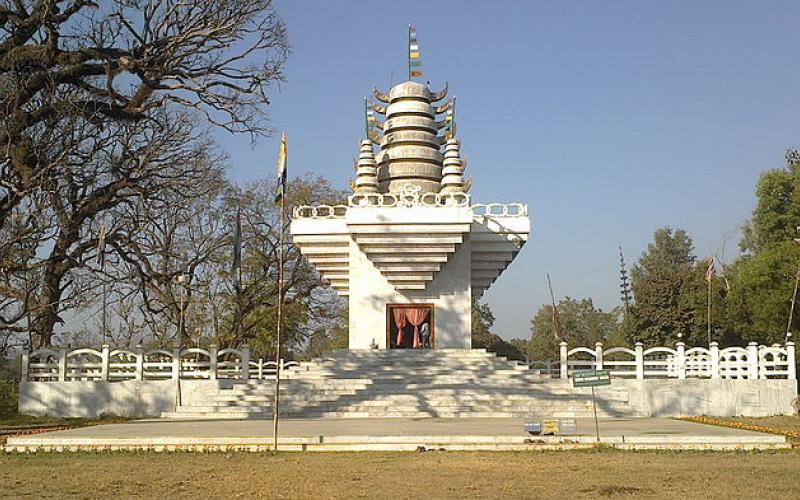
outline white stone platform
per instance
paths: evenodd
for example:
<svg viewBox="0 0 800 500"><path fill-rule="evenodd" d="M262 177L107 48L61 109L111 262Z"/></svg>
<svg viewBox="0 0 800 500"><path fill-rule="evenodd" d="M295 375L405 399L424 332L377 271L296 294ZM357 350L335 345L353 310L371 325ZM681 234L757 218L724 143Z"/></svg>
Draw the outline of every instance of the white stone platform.
<svg viewBox="0 0 800 500"><path fill-rule="evenodd" d="M520 417L535 415L554 417L590 417L593 413L590 389L573 389L570 381L553 379L527 367L479 349L473 350L345 350L301 364L286 372L286 380L281 382L281 416L309 418L318 417L329 418ZM185 419L207 418L238 419L271 417L275 382L267 379L246 382L232 381L189 394L175 411L162 412L162 417ZM627 391L601 387L598 412L601 417L620 416L649 416L628 403Z"/></svg>
<svg viewBox="0 0 800 500"><path fill-rule="evenodd" d="M287 419L280 422L279 449L286 451L367 451L371 450L414 451L421 449L452 450L561 450L590 448L597 445L593 419L577 419L577 434L561 436L530 436L523 431L524 418L461 418L383 419L375 418L368 421L356 419ZM6 448L9 452L115 450L190 451L267 451L272 447L272 420L163 421L157 420L104 425L34 435L9 438ZM669 419L651 418L633 419L600 419L601 444L622 449L694 449L717 450L767 449L789 448L785 437Z"/></svg>

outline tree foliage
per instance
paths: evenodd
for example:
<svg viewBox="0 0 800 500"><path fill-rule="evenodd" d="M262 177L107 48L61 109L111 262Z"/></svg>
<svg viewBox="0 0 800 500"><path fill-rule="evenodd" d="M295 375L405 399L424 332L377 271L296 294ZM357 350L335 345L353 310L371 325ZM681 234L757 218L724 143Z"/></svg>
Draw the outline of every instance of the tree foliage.
<svg viewBox="0 0 800 500"><path fill-rule="evenodd" d="M488 304L480 303L476 300L473 300L472 315L472 348L484 348L488 351L515 360L524 360L524 354L514 345L504 340L498 335L491 332L495 318Z"/></svg>
<svg viewBox="0 0 800 500"><path fill-rule="evenodd" d="M64 323L64 315L87 306L97 296L98 271L93 263L99 225L109 225L108 243L118 250L136 240L116 217L140 209L132 220L140 222L141 206L179 205L198 196L219 173L222 159L206 136L205 124L256 136L268 132L267 88L283 79L283 66L288 53L285 27L268 0L212 0L201 2L181 2L173 0L110 0L100 5L90 0L19 0L0 4L0 157L0 335L5 341L31 329L35 333L29 342L36 346L50 345L56 328Z"/></svg>
<svg viewBox="0 0 800 500"><path fill-rule="evenodd" d="M620 314L619 310L608 312L594 306L591 298L577 299L566 297L557 303L559 321L564 339L571 346L593 346L597 342L602 342L606 345L620 345ZM559 343L554 334L552 307L549 303L541 306L534 316L531 321L531 337L524 347L525 355L532 359L557 359L559 354Z"/></svg>
<svg viewBox="0 0 800 500"><path fill-rule="evenodd" d="M649 346L674 344L678 339L679 332L686 339L697 340L702 337L702 315L698 315L696 304L698 294L702 292L703 274L696 264L692 240L683 229L660 228L655 232L653 241L631 271L631 282L635 303L630 309L627 325L630 342L641 342Z"/></svg>
<svg viewBox="0 0 800 500"><path fill-rule="evenodd" d="M800 223L800 152L792 150L786 154L786 167L764 172L760 177L756 189L757 203L750 220L744 225L741 246L744 255L729 270L731 289L727 301L727 319L726 326L731 336L747 341L756 341L769 344L784 341L795 278L800 260L800 248L792 240L798 237L797 227ZM791 329L797 329L800 323L796 313Z"/></svg>

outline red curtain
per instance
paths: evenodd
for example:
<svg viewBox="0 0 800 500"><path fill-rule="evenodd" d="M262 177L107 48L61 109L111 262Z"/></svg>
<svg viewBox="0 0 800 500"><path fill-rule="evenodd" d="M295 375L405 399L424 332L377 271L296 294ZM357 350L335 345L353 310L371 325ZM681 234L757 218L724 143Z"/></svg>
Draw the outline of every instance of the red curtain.
<svg viewBox="0 0 800 500"><path fill-rule="evenodd" d="M405 308L405 316L409 322L414 326L414 336L412 346L414 348L420 348L422 344L420 336L419 326L427 319L429 312L429 308Z"/></svg>
<svg viewBox="0 0 800 500"><path fill-rule="evenodd" d="M407 320L406 315L403 309L399 308L394 308L392 312L393 312L394 320L398 330L396 340L396 345L400 347L404 339L404 334L403 330L407 324Z"/></svg>

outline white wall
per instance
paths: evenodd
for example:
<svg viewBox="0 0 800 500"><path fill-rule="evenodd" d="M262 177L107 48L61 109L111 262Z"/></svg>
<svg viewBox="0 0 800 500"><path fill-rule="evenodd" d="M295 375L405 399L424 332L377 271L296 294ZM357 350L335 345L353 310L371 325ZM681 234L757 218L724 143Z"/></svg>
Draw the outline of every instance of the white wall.
<svg viewBox="0 0 800 500"><path fill-rule="evenodd" d="M20 382L19 412L26 415L93 418L105 414L132 417L159 417L161 412L175 411L177 383L173 380L148 380L140 381L131 380L115 382L92 381L46 382ZM183 404L187 404L223 384L231 384L227 381L205 381L181 380L181 392Z"/></svg>
<svg viewBox="0 0 800 500"><path fill-rule="evenodd" d="M762 416L794 414L793 402L797 396L797 381L784 379L762 380L657 379L629 380L615 379L611 386L597 388L598 408L602 409L606 402L627 403L631 411L638 412L637 416L670 417L703 415L714 416ZM19 413L30 415L46 415L62 417L96 417L103 414L137 417L158 417L161 412L175 410L175 381L83 382L24 382L20 384ZM230 387L232 381L196 381L182 380L181 384L183 404L190 404L208 399L222 387ZM573 390L569 381L555 380L536 385L540 392L549 390L561 392ZM589 395L590 388L574 390Z"/></svg>
<svg viewBox="0 0 800 500"><path fill-rule="evenodd" d="M454 254L425 290L418 291L414 290L397 291L375 267L353 241L350 244L349 345L350 349L367 349L374 339L381 349L386 349L386 304L434 303L435 348L471 349L471 257L470 242L462 243Z"/></svg>

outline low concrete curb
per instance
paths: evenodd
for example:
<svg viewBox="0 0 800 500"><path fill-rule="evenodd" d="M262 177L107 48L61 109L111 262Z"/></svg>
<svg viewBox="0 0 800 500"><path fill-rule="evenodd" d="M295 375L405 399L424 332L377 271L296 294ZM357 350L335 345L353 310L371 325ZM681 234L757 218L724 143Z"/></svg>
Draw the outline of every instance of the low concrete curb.
<svg viewBox="0 0 800 500"><path fill-rule="evenodd" d="M283 437L279 439L279 449L285 451L415 451L435 450L452 451L460 450L483 451L529 451L589 449L598 446L595 436L535 436L527 437L518 435L496 436L477 435L401 436L346 435L328 436L321 435L312 437ZM10 438L4 450L10 453L143 450L156 452L185 451L205 452L212 451L243 451L256 452L271 451L272 437L162 437L138 438L44 437L40 435L35 438L23 436ZM610 435L601 437L600 445L618 449L633 450L734 450L783 449L792 447L783 436L771 435L733 436L675 436L663 435L641 436Z"/></svg>

